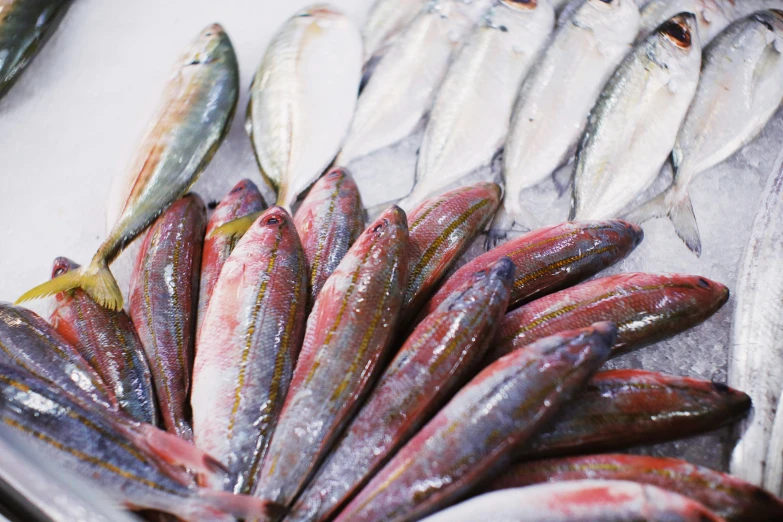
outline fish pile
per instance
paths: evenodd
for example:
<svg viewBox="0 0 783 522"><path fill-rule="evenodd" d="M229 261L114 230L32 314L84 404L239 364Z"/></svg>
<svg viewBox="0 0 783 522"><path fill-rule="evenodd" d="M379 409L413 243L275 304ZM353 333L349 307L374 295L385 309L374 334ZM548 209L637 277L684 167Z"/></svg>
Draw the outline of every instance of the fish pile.
<svg viewBox="0 0 783 522"><path fill-rule="evenodd" d="M600 370L607 360L671 337L706 321L730 299L726 286L697 275L640 273L598 274L632 254L645 235L633 220L668 214L688 246L699 251L698 232L686 188L694 176L731 155L761 130L783 98L782 15L774 2L700 2L608 0L378 0L363 34L336 8L314 4L291 17L274 37L252 82L246 127L264 180L275 188L278 200L269 206L252 180L241 180L210 212L191 188L223 141L235 113L239 88L238 62L230 39L219 24L207 26L178 59L157 112L125 176L116 179L107 207L110 233L87 266L56 258L50 280L21 296L17 304L0 303L0 421L11 435L97 487L117 502L152 519L302 521L605 520L783 521L783 416L776 417L783 384L783 276L769 260L781 256L783 169L771 177L742 267L728 385L641 370ZM422 122L427 121L412 194L369 221L348 162L398 142ZM702 434L737 422L746 430L732 457L733 476L673 459L617 454L622 449ZM526 214L516 197L569 160L576 149L571 221L524 231ZM622 219L622 211L653 181L671 153L674 180L671 188ZM140 247L127 293L121 290L108 267L138 237ZM461 181L503 150L503 184ZM18 303L54 295L54 309L47 321ZM472 258L467 253L486 234L487 252Z"/></svg>

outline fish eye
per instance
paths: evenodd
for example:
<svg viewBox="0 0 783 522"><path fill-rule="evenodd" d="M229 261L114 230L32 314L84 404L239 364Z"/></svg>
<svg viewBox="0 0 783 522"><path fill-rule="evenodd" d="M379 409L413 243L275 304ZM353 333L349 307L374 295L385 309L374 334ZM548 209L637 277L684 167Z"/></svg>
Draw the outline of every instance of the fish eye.
<svg viewBox="0 0 783 522"><path fill-rule="evenodd" d="M599 0L602 2L608 4L610 4L614 1L612 0Z"/></svg>
<svg viewBox="0 0 783 522"><path fill-rule="evenodd" d="M372 231L373 233L377 233L383 230L388 225L388 221L384 219L383 222L380 223L374 227Z"/></svg>
<svg viewBox="0 0 783 522"><path fill-rule="evenodd" d="M56 268L53 275L56 277L66 273L66 269L63 267L59 267L57 268Z"/></svg>
<svg viewBox="0 0 783 522"><path fill-rule="evenodd" d="M661 26L661 32L671 40L678 46L682 48L689 48L691 45L691 36L690 31L687 26L682 23L674 21L668 21Z"/></svg>
<svg viewBox="0 0 783 522"><path fill-rule="evenodd" d="M754 19L761 24L767 29L770 31L774 31L773 27L764 17L759 15L754 15Z"/></svg>
<svg viewBox="0 0 783 522"><path fill-rule="evenodd" d="M245 189L243 185L239 185L235 187L229 192L232 194L240 192Z"/></svg>
<svg viewBox="0 0 783 522"><path fill-rule="evenodd" d="M269 225L276 225L281 223L282 219L278 216L276 215L272 215L274 216L271 216L266 219L264 224Z"/></svg>
<svg viewBox="0 0 783 522"><path fill-rule="evenodd" d="M698 285L703 288L710 288L711 286L709 281L704 278L700 277L697 282Z"/></svg>

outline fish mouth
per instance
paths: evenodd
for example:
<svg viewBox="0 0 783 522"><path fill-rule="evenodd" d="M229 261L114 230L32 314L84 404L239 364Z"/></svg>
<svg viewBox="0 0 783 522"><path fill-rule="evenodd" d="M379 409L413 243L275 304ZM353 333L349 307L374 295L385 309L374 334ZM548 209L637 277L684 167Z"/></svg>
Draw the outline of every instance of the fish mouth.
<svg viewBox="0 0 783 522"><path fill-rule="evenodd" d="M658 31L676 46L683 49L689 49L692 45L692 29L694 17L691 13L680 13L662 24L659 28Z"/></svg>
<svg viewBox="0 0 783 522"><path fill-rule="evenodd" d="M532 10L536 8L538 4L538 0L501 0L501 3L505 5L510 8L520 10Z"/></svg>

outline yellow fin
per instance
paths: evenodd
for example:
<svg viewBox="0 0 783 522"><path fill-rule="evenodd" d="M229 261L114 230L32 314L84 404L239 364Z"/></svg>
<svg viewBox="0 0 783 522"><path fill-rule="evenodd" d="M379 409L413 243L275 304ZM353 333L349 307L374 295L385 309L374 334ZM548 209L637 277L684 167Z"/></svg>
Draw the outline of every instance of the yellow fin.
<svg viewBox="0 0 783 522"><path fill-rule="evenodd" d="M31 289L18 298L14 304L19 304L23 302L46 297L62 292L76 288L80 286L81 276L79 271L72 271L61 275Z"/></svg>
<svg viewBox="0 0 783 522"><path fill-rule="evenodd" d="M81 288L89 294L97 303L106 308L117 311L123 307L123 299L122 294L114 278L104 260L95 260L88 266L77 271L68 272L52 279L30 290L17 299L16 304L31 300L45 297L76 288Z"/></svg>
<svg viewBox="0 0 783 522"><path fill-rule="evenodd" d="M255 212L228 222L214 229L209 236L210 238L218 236L243 236L245 233L262 213L263 212Z"/></svg>
<svg viewBox="0 0 783 522"><path fill-rule="evenodd" d="M123 308L123 296L115 280L104 259L94 259L91 264L79 271L80 279L80 287L95 301L102 306L111 310L117 311Z"/></svg>

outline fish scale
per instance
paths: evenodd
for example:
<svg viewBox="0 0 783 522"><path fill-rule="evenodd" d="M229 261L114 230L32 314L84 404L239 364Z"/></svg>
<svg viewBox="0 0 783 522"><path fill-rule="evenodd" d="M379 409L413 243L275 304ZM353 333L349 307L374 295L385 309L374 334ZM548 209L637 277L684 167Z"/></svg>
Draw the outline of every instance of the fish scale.
<svg viewBox="0 0 783 522"><path fill-rule="evenodd" d="M515 265L507 258L503 258L488 269L477 272L458 289L432 314L415 329L384 373L369 397L346 431L286 518L290 522L325 520L337 513L338 508L365 484L373 475L429 418L475 370L507 306Z"/></svg>
<svg viewBox="0 0 783 522"><path fill-rule="evenodd" d="M192 439L192 432L186 410L190 386L195 333L201 258L206 222L206 209L200 197L191 193L173 204L152 226L144 239L134 267L129 295L130 314L150 363L163 421L167 429L188 440Z"/></svg>
<svg viewBox="0 0 783 522"><path fill-rule="evenodd" d="M759 488L732 476L676 459L622 454L608 454L571 457L519 463L505 471L482 488L482 492L527 486L540 483L590 479L613 480L626 480L653 485L692 498L731 522L775 522L783 519L783 501Z"/></svg>
<svg viewBox="0 0 783 522"><path fill-rule="evenodd" d="M79 288L56 295L56 306L49 319L54 328L83 355L113 392L121 408L137 421L157 425L158 416L150 367L140 340L130 319L124 311L115 312L100 306ZM53 277L78 269L79 265L65 258L57 258L53 268Z"/></svg>
<svg viewBox="0 0 783 522"><path fill-rule="evenodd" d="M750 399L746 394L719 383L638 370L614 370L597 373L584 389L576 393L572 401L564 406L553 421L516 453L517 457L527 459L615 450L637 445L657 443L695 435L720 428L745 416L751 405Z"/></svg>
<svg viewBox="0 0 783 522"><path fill-rule="evenodd" d="M210 486L237 492L251 491L285 397L304 334L307 287L305 256L292 219L282 208L273 206L262 214L239 242L224 266L214 291L197 346L191 400L196 445L227 464L230 472L225 482Z"/></svg>
<svg viewBox="0 0 783 522"><path fill-rule="evenodd" d="M0 69L0 99L5 95L57 27L60 21L71 4L71 0L0 0Z"/></svg>
<svg viewBox="0 0 783 522"><path fill-rule="evenodd" d="M582 330L561 333L517 351L487 367L466 386L386 464L336 518L334 522L390 521L406 521L415 520L457 499L508 461L515 450L533 436L606 359L617 331L612 324L602 323Z"/></svg>
<svg viewBox="0 0 783 522"><path fill-rule="evenodd" d="M216 235L212 236L213 231L223 225L237 219L262 211L266 206L263 198L256 185L248 179L244 179L234 186L227 196L223 198L211 216L207 225L202 257L201 276L199 292L197 339L201 329L208 303L223 266L234 248L239 238L235 235L224 236Z"/></svg>
<svg viewBox="0 0 783 522"><path fill-rule="evenodd" d="M488 223L499 204L500 194L500 187L493 183L481 183L456 189L424 201L410 213L408 220L410 233L410 253L409 274L404 304L404 323L415 315L447 273Z"/></svg>
<svg viewBox="0 0 783 522"><path fill-rule="evenodd" d="M309 276L309 286L308 307L312 306L328 278L339 265L345 255L364 229L364 210L358 188L349 170L338 168L332 170L317 181L312 187L294 216L295 225L301 239L307 260Z"/></svg>
<svg viewBox="0 0 783 522"><path fill-rule="evenodd" d="M521 488L515 488L486 494L462 503L426 519L422 522L471 522L484 519L488 513L493 513L493 520L511 521L523 520L527 522L593 522L599 520L605 522L651 521L664 522L726 522L722 518L708 510L705 506L685 496L653 486L626 481L582 480L558 483L544 484Z"/></svg>
<svg viewBox="0 0 783 522"><path fill-rule="evenodd" d="M473 272L492 263L505 256L510 257L516 266L514 287L509 306L513 307L522 302L570 285L589 277L626 257L642 241L643 233L638 226L618 220L564 223L533 231L477 257L453 273L424 307L420 317L435 309L448 294Z"/></svg>
<svg viewBox="0 0 783 522"><path fill-rule="evenodd" d="M102 410L86 407L46 382L11 367L0 365L0 420L20 444L27 444L68 471L100 485L109 497L131 509L157 509L192 521L235 520L228 512L245 519L264 514L264 506L254 500L196 488L191 475L182 469L169 465L143 447L137 445L126 430Z"/></svg>
<svg viewBox="0 0 783 522"><path fill-rule="evenodd" d="M611 321L618 325L619 335L611 356L616 356L675 335L706 320L725 304L730 293L724 285L697 276L626 273L593 280L533 301L507 314L495 339L495 346L488 356L495 359L529 343L561 330L583 327L598 321Z"/></svg>
<svg viewBox="0 0 783 522"><path fill-rule="evenodd" d="M303 346L287 396L261 470L254 495L285 510L293 501L341 431L373 381L389 346L403 299L408 261L408 230L405 213L395 206L385 212L362 233L325 284L308 319Z"/></svg>

